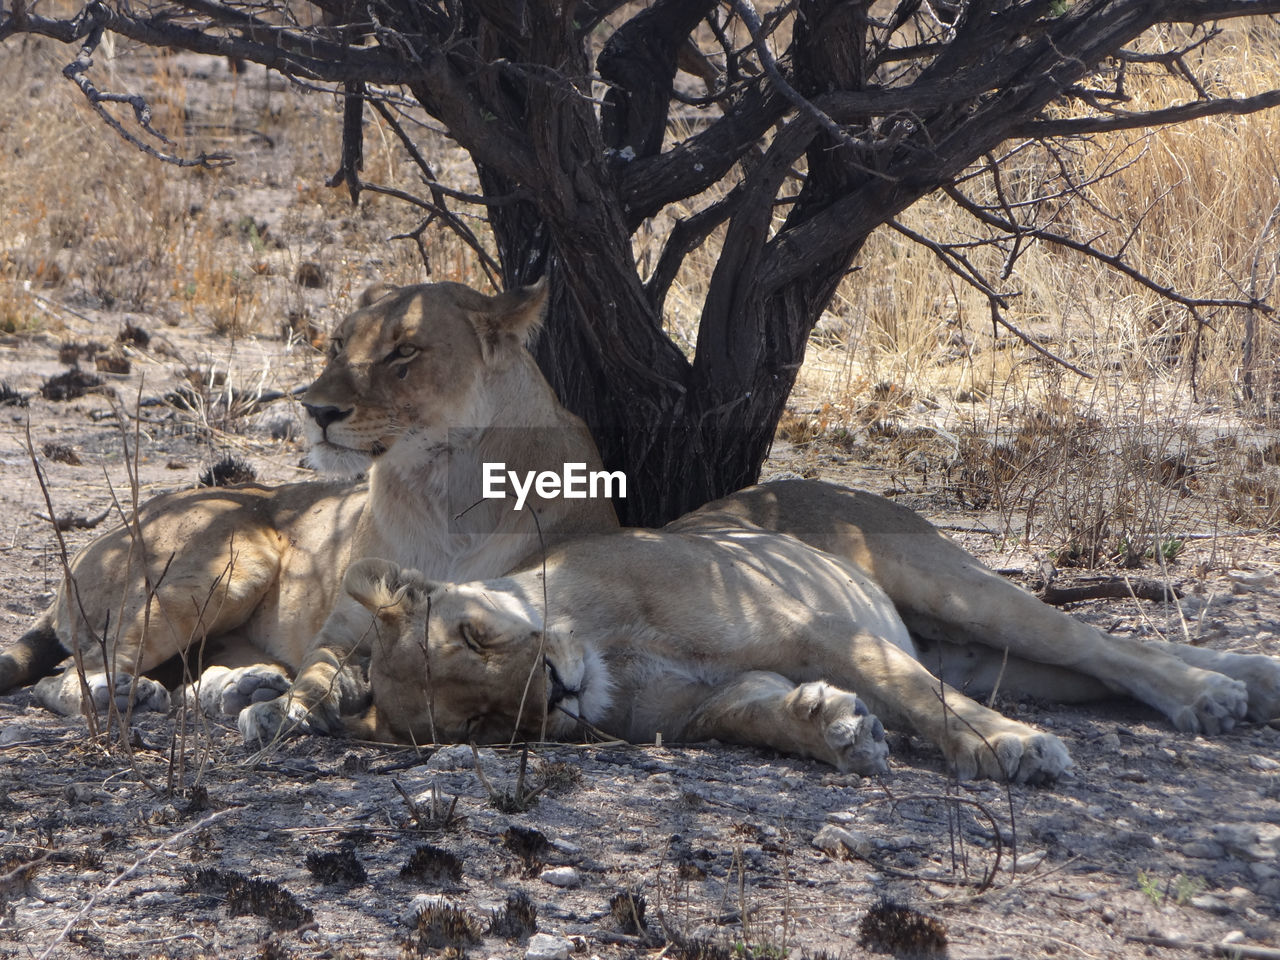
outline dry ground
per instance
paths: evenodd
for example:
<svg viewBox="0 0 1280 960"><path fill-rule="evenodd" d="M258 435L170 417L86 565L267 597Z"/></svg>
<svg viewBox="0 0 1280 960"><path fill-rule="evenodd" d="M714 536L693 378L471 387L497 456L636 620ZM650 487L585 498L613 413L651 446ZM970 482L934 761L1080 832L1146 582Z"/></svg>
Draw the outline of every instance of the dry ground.
<svg viewBox="0 0 1280 960"><path fill-rule="evenodd" d="M339 740L301 739L255 764L230 729L177 726L172 718L137 717L126 741L87 738L83 721L50 717L23 691L0 697L0 956L392 956L404 949L432 953L402 920L418 894L442 895L474 919L481 942L466 947L471 956L524 956L528 943L484 931L491 913L519 890L536 906L538 930L568 940L579 956L782 956L793 950L859 957L858 924L879 896L892 896L942 921L953 957L1189 957L1222 940L1280 948L1280 730L1252 726L1215 739L1180 736L1148 712L1115 703L1088 709L1006 703L1006 710L1060 734L1076 757L1076 776L1047 790L951 783L928 747L897 736L892 777L871 781L755 751L724 747L538 746L525 783L546 788L526 811L491 803L490 793L515 794L519 756L482 750L480 776L467 749L413 752ZM131 496L123 444L134 447L141 496L193 482L200 469L229 451L247 457L267 482L301 476L289 401L229 412L224 399L304 384L317 367L307 324L325 327L368 279L421 275L385 205L356 213L314 185L337 156L314 132L334 127L332 109L294 94L165 60L159 82L178 93L203 82L209 102L239 101L215 132L228 138L241 163L215 179L177 180L139 164L84 117L60 138L19 137L13 156L48 165L60 148L84 173L64 194L30 198L28 232L6 230L0 377L28 401L0 408L0 570L7 584L0 636L10 640L47 600L59 576L56 545L25 448L26 425L48 476L56 514L92 517ZM995 499L971 510L978 485L999 482L988 451L967 474L913 438L953 436L901 371L882 367L829 410L821 376L806 382L789 435L769 467L860 483L922 509L995 567L1020 572L1063 544L1017 538L1019 501ZM1096 601L1074 612L1107 629L1280 654L1279 547L1256 515L1172 511L1183 500L1202 505L1217 494L1165 486L1174 562L1159 574L1188 592L1180 605ZM130 373L101 372L107 389L65 402L42 398L39 386L65 369L64 345L97 341L104 356L128 321L153 334L149 344L119 346ZM629 889L647 900L647 931L626 933L610 911L610 898ZM433 262L435 278L470 278L455 249L443 247ZM1264 451L1267 424L1232 420L1231 432ZM1199 437L1222 434L1220 409L1196 429ZM169 190L185 214L163 214L172 205L142 200ZM573 867L576 885L555 885L554 867ZM460 876L444 855L414 852L428 843L458 857ZM304 285L303 262L319 266L319 288ZM250 130L270 116L271 145ZM79 366L97 373L97 360L80 350ZM186 401L151 405L185 387ZM124 188L93 177L118 173ZM93 533L68 531L72 546Z"/></svg>

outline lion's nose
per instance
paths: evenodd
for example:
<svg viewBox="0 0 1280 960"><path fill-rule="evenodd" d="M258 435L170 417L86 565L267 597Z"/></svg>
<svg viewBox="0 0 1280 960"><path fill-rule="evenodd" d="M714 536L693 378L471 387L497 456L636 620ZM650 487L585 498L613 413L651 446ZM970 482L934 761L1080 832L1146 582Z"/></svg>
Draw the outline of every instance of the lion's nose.
<svg viewBox="0 0 1280 960"><path fill-rule="evenodd" d="M302 405L308 414L322 429L349 416L352 412L352 408L343 409L332 405L316 405L304 403Z"/></svg>
<svg viewBox="0 0 1280 960"><path fill-rule="evenodd" d="M566 686L554 665L548 663L547 668L550 687L548 695L548 706L553 708L567 699L576 697L578 692L570 689Z"/></svg>

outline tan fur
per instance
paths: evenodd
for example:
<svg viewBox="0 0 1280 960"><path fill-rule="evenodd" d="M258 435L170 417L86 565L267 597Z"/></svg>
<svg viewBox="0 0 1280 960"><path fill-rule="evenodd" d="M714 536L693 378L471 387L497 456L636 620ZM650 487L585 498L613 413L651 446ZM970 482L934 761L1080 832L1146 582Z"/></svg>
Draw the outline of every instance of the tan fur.
<svg viewBox="0 0 1280 960"><path fill-rule="evenodd" d="M944 647L953 652L940 663L953 684L995 680L991 665L1003 666L1002 690L1077 698L1124 692L1164 711L1182 729L1217 733L1247 713L1260 719L1280 713L1280 661L1107 637L1030 596L987 569L918 516L881 497L811 481L790 481L754 487L695 511L660 531L634 531L562 545L547 556L545 591L541 564L499 580L443 584L383 560L353 563L344 586L373 613L370 676L375 708L365 727L415 742L579 736L580 720L609 735L637 741L714 738L781 749L865 773L884 769L883 731L867 709L892 725L903 725L938 744L957 774L1023 781L1052 780L1070 767L1069 755L1058 738L1002 716L938 680L921 664ZM918 653L907 628L935 641Z"/></svg>
<svg viewBox="0 0 1280 960"><path fill-rule="evenodd" d="M72 562L75 593L64 589L30 631L0 657L0 690L33 681L53 648L80 649L93 698L100 709L111 696L124 706L168 708L168 694L159 684L137 676L205 642L206 664L218 649L229 649L194 692L206 709L238 714L241 731L249 741L268 738L290 722L315 731L333 728L342 703L361 696L358 672L346 669L357 656L368 616L339 586L349 558L379 555L448 577L498 576L539 551L540 545L617 526L607 500L529 500L541 523L541 538L528 509L516 514L509 501L489 500L457 519L478 497L480 463L504 460L512 470L558 469L565 460L601 467L586 427L560 406L524 346L545 311L546 289L541 285L490 298L455 283L401 288L374 287L332 333L329 363L303 397L313 462L334 473L368 473L367 483L336 482L191 490L157 497L140 508L137 531L119 526L83 549ZM81 690L75 670L39 682L36 695L51 709L70 714L80 710Z"/></svg>

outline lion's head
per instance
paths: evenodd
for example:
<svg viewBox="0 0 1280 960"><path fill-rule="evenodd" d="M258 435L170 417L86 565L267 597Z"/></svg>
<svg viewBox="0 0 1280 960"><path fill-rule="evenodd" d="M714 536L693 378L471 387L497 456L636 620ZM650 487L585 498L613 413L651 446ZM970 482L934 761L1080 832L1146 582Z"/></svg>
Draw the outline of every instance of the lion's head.
<svg viewBox="0 0 1280 960"><path fill-rule="evenodd" d="M520 603L484 590L482 584L436 583L386 560L366 558L352 564L345 575L343 588L376 616L369 677L380 715L391 718L391 730L399 739L417 742L462 742L495 743L513 740L569 737L608 709L611 700L608 673L599 655L571 636L541 629L540 596Z"/></svg>
<svg viewBox="0 0 1280 960"><path fill-rule="evenodd" d="M384 285L371 286L361 297L359 308L340 322L330 335L328 360L322 373L302 396L311 461L324 471L352 475L366 470L377 460L421 462L423 451L444 444L449 429L485 422L486 374L502 370L520 356L523 345L540 324L547 304L546 281L491 298L458 283L441 283L397 288Z"/></svg>

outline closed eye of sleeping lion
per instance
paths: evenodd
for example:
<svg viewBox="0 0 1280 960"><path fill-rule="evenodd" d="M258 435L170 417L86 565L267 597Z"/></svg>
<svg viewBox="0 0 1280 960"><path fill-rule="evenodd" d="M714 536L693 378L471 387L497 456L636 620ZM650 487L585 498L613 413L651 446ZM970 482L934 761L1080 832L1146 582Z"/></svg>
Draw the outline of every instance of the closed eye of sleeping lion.
<svg viewBox="0 0 1280 960"><path fill-rule="evenodd" d="M1002 691L1068 701L1125 694L1164 712L1180 730L1216 734L1247 716L1260 721L1280 714L1280 660L1107 636L1036 599L987 569L922 518L884 498L815 481L786 481L753 487L704 507L656 532L634 530L559 545L541 563L504 578L468 583L440 583L384 560L364 559L350 567L344 587L371 611L373 710L361 721L360 731L417 743L577 737L583 725L631 741L716 739L778 749L867 774L885 770L883 723L915 731L938 745L956 774L1028 782L1054 780L1071 766L1067 749L1057 737L1000 715L959 692Z"/></svg>
<svg viewBox="0 0 1280 960"><path fill-rule="evenodd" d="M347 477L367 470L367 484L351 480L190 490L159 496L139 508L136 533L121 526L89 543L71 562L75 593L64 588L27 633L0 654L0 691L36 680L79 647L92 704L167 710L169 691L143 675L177 654L202 648L205 665L196 694L205 710L235 715L246 741L268 739L281 730L334 731L340 710L360 707L364 684L356 668L368 616L341 588L343 571L353 557L384 556L442 577L498 576L538 552L542 543L617 527L610 501L529 498L541 523L502 500L488 500L469 510L480 497L483 463L504 461L512 471L559 470L566 461L600 469L598 454L584 425L561 407L524 345L543 319L547 297L545 283L490 298L457 283L398 288L375 286L332 332L327 365L302 397L312 462L321 469ZM37 699L60 714L80 712L82 693L75 668L37 683Z"/></svg>

